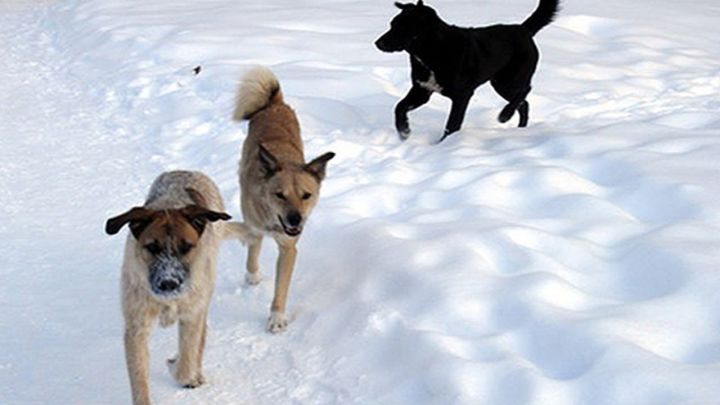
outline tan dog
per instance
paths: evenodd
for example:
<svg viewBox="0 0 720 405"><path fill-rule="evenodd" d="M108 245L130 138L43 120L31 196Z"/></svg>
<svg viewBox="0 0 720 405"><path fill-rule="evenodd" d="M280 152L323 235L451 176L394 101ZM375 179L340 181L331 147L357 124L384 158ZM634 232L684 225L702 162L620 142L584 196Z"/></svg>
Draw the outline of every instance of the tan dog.
<svg viewBox="0 0 720 405"><path fill-rule="evenodd" d="M244 142L239 171L241 194L241 206L245 223L253 232L252 238L248 241L247 282L253 285L259 283L261 278L259 271L258 261L263 234L271 236L280 248L276 266L275 294L271 307L271 314L267 327L270 332L276 333L285 330L288 322L285 316L286 301L297 252L296 244L308 217L318 199L321 182L324 178L327 162L334 157L334 153L328 152L305 164L299 124L293 110L284 101L277 78L267 68L256 68L247 73L241 82L234 116L235 120L250 120L248 134Z"/></svg>
<svg viewBox="0 0 720 405"><path fill-rule="evenodd" d="M214 289L216 258L221 240L227 238L244 238L247 233L242 224L217 222L231 219L224 211L224 205L217 187L209 178L199 172L175 171L162 174L153 183L145 204L107 221L106 232L111 235L118 233L126 223L131 231L127 238L121 276L122 306L125 323L124 339L127 365L134 404L150 404L148 373L148 340L154 320L159 317L160 323L164 328L179 320L179 355L167 362L175 381L187 388L193 388L203 384L202 360L206 334L206 322L209 303Z"/></svg>

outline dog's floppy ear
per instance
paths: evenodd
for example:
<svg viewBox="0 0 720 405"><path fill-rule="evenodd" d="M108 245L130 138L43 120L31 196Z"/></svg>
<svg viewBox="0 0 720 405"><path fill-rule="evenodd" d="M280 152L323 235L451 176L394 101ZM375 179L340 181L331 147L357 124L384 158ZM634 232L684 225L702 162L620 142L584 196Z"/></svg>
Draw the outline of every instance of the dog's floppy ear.
<svg viewBox="0 0 720 405"><path fill-rule="evenodd" d="M120 215L107 220L105 230L108 235L112 235L117 234L126 223L129 223L129 227L133 235L137 238L152 220L154 212L143 207L135 207L130 210Z"/></svg>
<svg viewBox="0 0 720 405"><path fill-rule="evenodd" d="M213 211L198 205L191 205L182 209L181 212L185 217L190 225L194 227L199 235L203 232L208 221L209 222L215 222L219 220L227 220L232 219L230 215L226 213Z"/></svg>
<svg viewBox="0 0 720 405"><path fill-rule="evenodd" d="M312 175L319 181L322 181L325 177L326 168L327 162L335 156L335 152L328 152L314 159L310 162L305 165L304 169Z"/></svg>
<svg viewBox="0 0 720 405"><path fill-rule="evenodd" d="M263 170L266 176L270 177L279 171L280 167L277 158L268 151L263 145L259 145L259 152L258 156Z"/></svg>
<svg viewBox="0 0 720 405"><path fill-rule="evenodd" d="M405 3L395 2L394 5L398 8L402 10L404 10L415 6L414 4L410 3ZM422 0L419 1L422 2Z"/></svg>

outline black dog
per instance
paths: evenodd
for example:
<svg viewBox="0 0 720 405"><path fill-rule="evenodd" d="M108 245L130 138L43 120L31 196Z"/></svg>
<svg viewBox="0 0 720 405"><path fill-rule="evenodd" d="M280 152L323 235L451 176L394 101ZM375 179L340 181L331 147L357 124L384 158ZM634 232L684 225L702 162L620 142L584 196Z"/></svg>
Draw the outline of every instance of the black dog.
<svg viewBox="0 0 720 405"><path fill-rule="evenodd" d="M394 4L403 11L391 21L391 28L375 42L377 48L384 52L407 51L410 55L412 87L407 95L395 107L395 125L402 140L410 135L407 113L427 103L432 93L438 92L452 100L452 107L442 140L460 129L469 102L476 88L489 80L496 92L508 102L498 117L499 122L507 122L517 110L520 116L519 127L526 127L528 120L529 107L526 97L531 89L531 80L536 68L539 55L532 37L543 27L551 23L558 10L559 0L540 0L539 6L529 18L519 25L497 25L479 28L462 28L450 25L439 18L436 11L419 0L417 4Z"/></svg>

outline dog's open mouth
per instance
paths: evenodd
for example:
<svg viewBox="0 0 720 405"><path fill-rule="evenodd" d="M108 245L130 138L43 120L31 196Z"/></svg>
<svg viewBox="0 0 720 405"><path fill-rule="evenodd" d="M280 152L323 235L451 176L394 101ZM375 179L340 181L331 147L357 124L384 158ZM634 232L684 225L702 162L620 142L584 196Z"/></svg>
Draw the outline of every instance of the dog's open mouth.
<svg viewBox="0 0 720 405"><path fill-rule="evenodd" d="M278 218L284 231L288 236L295 237L301 234L302 230L302 226L290 226L286 225L281 216L278 216Z"/></svg>

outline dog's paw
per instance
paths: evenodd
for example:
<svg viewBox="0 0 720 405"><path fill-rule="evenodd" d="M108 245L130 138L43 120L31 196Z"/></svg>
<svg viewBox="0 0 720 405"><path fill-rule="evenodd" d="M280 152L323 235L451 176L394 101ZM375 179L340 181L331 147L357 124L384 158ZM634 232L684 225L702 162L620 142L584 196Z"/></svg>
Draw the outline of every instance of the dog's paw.
<svg viewBox="0 0 720 405"><path fill-rule="evenodd" d="M397 122L396 125L396 130L399 137L401 141L404 141L408 139L411 133L411 130L407 121L403 122Z"/></svg>
<svg viewBox="0 0 720 405"><path fill-rule="evenodd" d="M259 284L262 280L262 274L258 271L254 273L248 272L246 272L245 277L245 279L248 285L254 286Z"/></svg>
<svg viewBox="0 0 720 405"><path fill-rule="evenodd" d="M205 383L206 381L202 373L200 372L195 373L192 377L186 377L178 375L177 362L177 355L173 357L166 360L166 364L170 373L178 384L184 388L196 388Z"/></svg>
<svg viewBox="0 0 720 405"><path fill-rule="evenodd" d="M411 131L410 126L409 128L409 123L406 118L405 120L396 120L395 126L398 135L401 140L404 141L408 139L410 135Z"/></svg>
<svg viewBox="0 0 720 405"><path fill-rule="evenodd" d="M443 133L443 134L440 139L436 142L435 143L436 145L442 143L447 137L453 133L453 132L450 131L446 129Z"/></svg>
<svg viewBox="0 0 720 405"><path fill-rule="evenodd" d="M271 333L278 333L282 332L286 330L288 325L288 321L283 313L276 312L272 312L267 324L267 331Z"/></svg>
<svg viewBox="0 0 720 405"><path fill-rule="evenodd" d="M506 105L501 112L498 117L498 121L501 123L505 123L509 121L515 113L515 109L513 109L510 105Z"/></svg>
<svg viewBox="0 0 720 405"><path fill-rule="evenodd" d="M182 386L184 388L189 389L193 389L205 384L206 381L204 377L201 373L199 373L191 379L185 382L182 382L178 381Z"/></svg>

